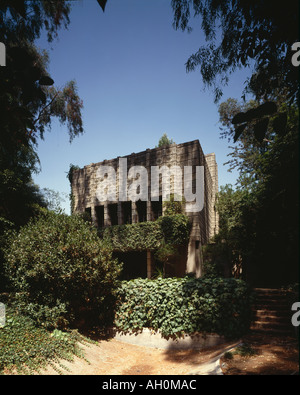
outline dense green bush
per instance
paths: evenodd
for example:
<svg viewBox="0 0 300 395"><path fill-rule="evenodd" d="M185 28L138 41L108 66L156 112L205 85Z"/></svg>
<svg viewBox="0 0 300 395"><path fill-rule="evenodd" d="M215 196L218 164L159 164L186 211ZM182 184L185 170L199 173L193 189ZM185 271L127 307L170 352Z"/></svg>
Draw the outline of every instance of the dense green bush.
<svg viewBox="0 0 300 395"><path fill-rule="evenodd" d="M106 228L103 232L103 239L111 245L114 251L119 251L123 252L130 251L140 251L148 249L151 250L156 250L166 243L168 244L179 245L186 243L189 237L190 227L189 218L182 214L177 214L173 215L163 216L156 221L143 222L134 224L117 225Z"/></svg>
<svg viewBox="0 0 300 395"><path fill-rule="evenodd" d="M164 241L168 244L177 245L181 245L188 242L190 232L191 224L188 217L183 214L176 214L172 215L162 216L157 220L163 233Z"/></svg>
<svg viewBox="0 0 300 395"><path fill-rule="evenodd" d="M5 218L0 216L0 293L5 291L6 287L5 279L4 274L4 268L3 266L4 256L3 252L5 248L6 238L5 234L9 231L13 229L14 229L14 224L10 221Z"/></svg>
<svg viewBox="0 0 300 395"><path fill-rule="evenodd" d="M103 233L103 239L112 246L113 250L122 252L131 251L136 250L134 251L144 250L148 249L153 250L159 247L163 236L161 229L158 222L140 222L142 223L131 224L117 225L106 228Z"/></svg>
<svg viewBox="0 0 300 395"><path fill-rule="evenodd" d="M120 331L140 330L145 327L160 331L164 337L179 336L184 333L191 334L197 332L217 333L229 338L239 336L248 330L251 319L251 294L246 284L242 280L217 278L211 279L200 278L199 279L188 277L182 278L172 278L151 280L145 279L139 279L122 282L119 294L119 301L116 312L115 325Z"/></svg>
<svg viewBox="0 0 300 395"><path fill-rule="evenodd" d="M20 309L35 319L37 323L50 327L55 327L69 324L74 320L92 317L108 322L113 313L114 294L121 268L118 262L112 258L112 252L98 236L96 229L79 217L51 212L44 210L36 220L32 220L17 233L12 233L8 238L8 243L5 253L5 272L18 301Z"/></svg>

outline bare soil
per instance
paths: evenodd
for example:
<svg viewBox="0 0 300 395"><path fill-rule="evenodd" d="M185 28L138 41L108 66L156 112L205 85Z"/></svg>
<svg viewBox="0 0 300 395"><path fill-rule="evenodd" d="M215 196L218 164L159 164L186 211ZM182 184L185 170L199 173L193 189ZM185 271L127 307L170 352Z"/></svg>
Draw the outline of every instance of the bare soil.
<svg viewBox="0 0 300 395"><path fill-rule="evenodd" d="M230 347L236 343L228 343L225 345L199 351L193 350L170 350L153 348L134 345L121 342L114 339L101 340L95 344L85 344L81 346L86 360L75 357L73 362L62 361L65 368L60 368L62 374L81 375L181 375L196 374L199 369L203 364L220 355L226 346ZM41 373L45 375L54 375L59 373L54 369L51 367Z"/></svg>
<svg viewBox="0 0 300 395"><path fill-rule="evenodd" d="M226 354L224 354L220 361L222 371L224 375L299 375L299 344L296 337L282 336L276 336L268 334L256 334L254 333L243 338L243 343L249 345L251 350L253 351L253 355L246 355L244 356L234 352L236 350L232 350L231 355L232 359L226 358Z"/></svg>
<svg viewBox="0 0 300 395"><path fill-rule="evenodd" d="M241 341L250 345L255 352L252 356L243 356L234 354L232 359L221 358L221 368L224 375L284 375L299 374L299 346L295 337L272 336L261 334L251 334L237 341L202 350L173 350L157 349L123 343L114 339L102 339L93 344L83 345L82 347L86 360L75 357L73 362L63 362L64 368L60 367L61 373L72 375L179 375L200 374L201 367L205 364L223 354L226 350L236 346ZM47 375L58 374L59 372L51 367L41 373Z"/></svg>

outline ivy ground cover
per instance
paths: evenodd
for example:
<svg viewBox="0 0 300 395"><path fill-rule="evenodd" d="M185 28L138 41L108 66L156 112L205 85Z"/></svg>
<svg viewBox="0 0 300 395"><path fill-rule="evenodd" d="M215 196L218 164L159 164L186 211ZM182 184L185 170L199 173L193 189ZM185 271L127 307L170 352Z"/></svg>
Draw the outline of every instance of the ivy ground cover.
<svg viewBox="0 0 300 395"><path fill-rule="evenodd" d="M117 329L124 332L133 331L139 331L146 327L155 330L159 330L164 337L176 337L186 334L192 334L196 332L215 333L230 338L239 336L248 331L251 320L251 293L249 288L242 280L218 278L194 278L187 276L183 278L160 278L155 280L145 279L138 279L122 282L119 290L118 301L115 319L115 325Z"/></svg>

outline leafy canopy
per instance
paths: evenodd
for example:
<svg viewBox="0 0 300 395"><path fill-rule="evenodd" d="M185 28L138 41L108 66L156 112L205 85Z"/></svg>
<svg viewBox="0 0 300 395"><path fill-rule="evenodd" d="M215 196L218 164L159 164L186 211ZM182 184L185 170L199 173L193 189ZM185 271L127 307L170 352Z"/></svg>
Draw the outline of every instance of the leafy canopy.
<svg viewBox="0 0 300 395"><path fill-rule="evenodd" d="M273 99L274 91L284 87L288 93L288 99L292 102L297 101L298 87L298 68L290 66L292 54L291 47L293 43L299 41L299 26L298 13L299 5L297 0L287 0L284 5L280 2L270 2L266 0L255 1L251 2L244 0L225 1L221 0L172 0L171 4L174 15L173 25L175 29L191 31L190 21L192 12L195 17L201 17L201 25L207 44L200 47L197 52L191 55L185 64L188 72L199 69L205 85L214 89L216 102L222 95L222 86L228 83L229 75L238 69L249 66L253 70L251 78L246 82L245 92L255 93L256 98Z"/></svg>
<svg viewBox="0 0 300 395"><path fill-rule="evenodd" d="M0 216L16 223L16 225L24 224L34 212L33 204L37 202L36 194L32 187L31 174L39 170L39 160L36 150L38 137L43 138L46 130L50 130L53 118L56 117L62 124L66 125L71 141L77 136L83 133L82 117L81 112L83 105L78 95L75 81L71 81L62 87L55 87L54 82L48 74L49 56L45 51L38 50L33 41L41 35L42 28L48 32L48 40L52 41L57 35L60 28L67 27L69 22L70 2L64 0L35 2L22 0L14 1L2 1L0 5L0 29L1 39L6 46L7 67L0 67L0 130L0 195L1 199ZM44 205L41 199L37 203Z"/></svg>

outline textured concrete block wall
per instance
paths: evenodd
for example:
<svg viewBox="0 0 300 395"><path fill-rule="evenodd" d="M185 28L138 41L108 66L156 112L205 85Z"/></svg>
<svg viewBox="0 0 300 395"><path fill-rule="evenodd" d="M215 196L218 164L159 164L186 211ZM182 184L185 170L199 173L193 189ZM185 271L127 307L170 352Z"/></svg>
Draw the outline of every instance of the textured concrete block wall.
<svg viewBox="0 0 300 395"><path fill-rule="evenodd" d="M211 176L211 183L212 181L211 190L211 196L209 209L210 225L210 238L217 234L219 229L219 218L218 214L216 210L216 195L218 192L218 169L216 161L215 153L211 153L204 156Z"/></svg>
<svg viewBox="0 0 300 395"><path fill-rule="evenodd" d="M151 166L179 166L182 170L182 177L184 173L184 166L192 166L193 170L192 175L195 188L195 174L196 166L204 166L204 185L205 189L204 208L200 213L187 213L191 218L193 225L191 233L191 238L200 239L202 244L207 242L217 229L216 216L214 211L215 195L217 188L217 167L214 154L204 155L202 149L198 140L181 144L176 144L166 147L151 149L138 153L133 153L125 157L127 160L127 171L133 166L143 166L147 169L148 175L148 200L151 199ZM109 160L105 160L95 164L88 165L81 169L73 171L72 189L74 208L74 212L84 212L86 208L91 208L92 218L96 224L97 220L94 207L104 205L104 225L109 227L110 223L108 212L108 203L114 203L118 204L118 213L119 223L122 223L122 216L121 205L119 201L119 174L118 170L119 162L119 157ZM116 199L110 202L97 200L97 189L99 181L97 176L97 172L100 166L111 166L115 169L117 186L116 191ZM137 213L136 206L133 202L132 207L132 223L137 222ZM151 205L149 200L147 203L147 220L152 220ZM182 179L182 195L184 195L184 180ZM161 196L162 193L162 184L160 181L159 192ZM115 188L114 183L107 188ZM130 186L130 180L128 180L128 186Z"/></svg>
<svg viewBox="0 0 300 395"><path fill-rule="evenodd" d="M148 177L148 200L145 204L146 210L145 216L147 221L155 219L151 200L151 166L177 166L181 169L182 181L182 196L184 196L184 166L192 166L192 174L193 192L195 192L196 180L196 166L204 166L204 207L200 212L186 213L190 218L192 223L187 264L187 271L193 271L201 275L201 259L200 246L207 243L212 236L218 231L218 218L215 208L215 196L218 190L218 172L215 154L204 155L198 139L190 142L179 144L175 144L165 147L150 149L137 153L133 153L123 158L127 158L127 172L133 166L142 166L147 169ZM103 225L108 226L112 225L112 218L109 212L110 204L114 202L117 215L117 223L120 224L124 223L124 207L119 200L119 163L120 157L85 166L84 168L73 171L72 184L72 191L74 212L78 213L83 212L87 209L90 210L93 222L99 226L97 215L97 207L102 206L104 217ZM110 190L116 186L116 197L111 201L99 201L97 195L97 189L99 185L99 178L97 173L100 166L110 166L115 170L116 180L116 185L111 183L106 187ZM131 214L130 223L138 222L138 215L137 204L131 201ZM162 184L160 179L159 188L159 195L162 195ZM127 179L127 185L130 186L132 180ZM171 177L171 187L174 181Z"/></svg>

